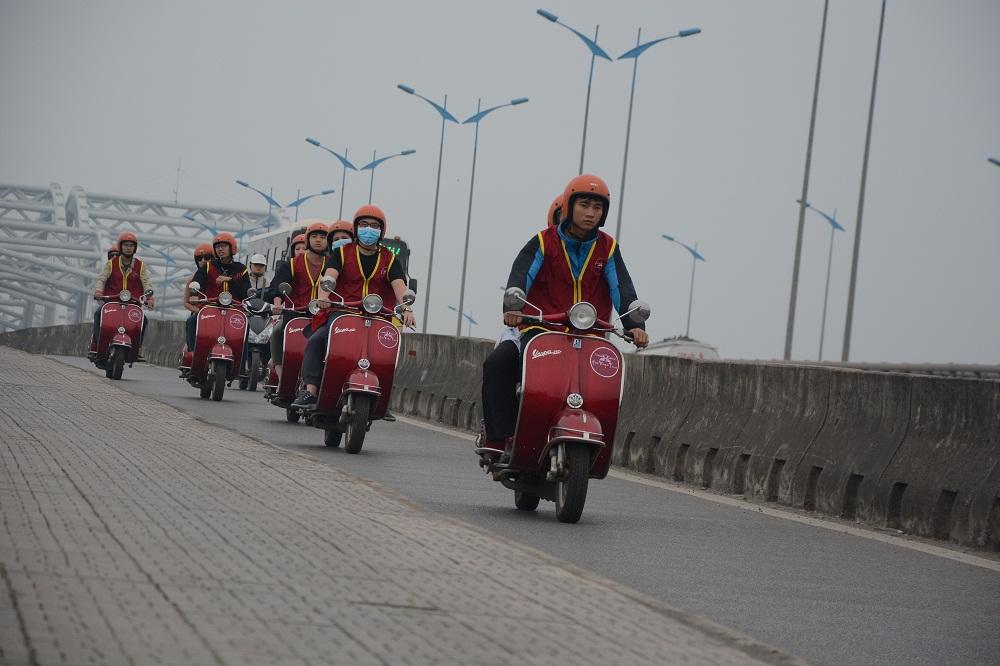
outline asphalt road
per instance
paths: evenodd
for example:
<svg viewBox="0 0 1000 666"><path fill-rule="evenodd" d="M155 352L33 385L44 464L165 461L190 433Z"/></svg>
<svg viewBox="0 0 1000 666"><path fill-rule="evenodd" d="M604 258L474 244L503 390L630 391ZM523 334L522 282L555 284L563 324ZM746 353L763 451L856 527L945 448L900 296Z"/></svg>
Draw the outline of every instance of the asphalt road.
<svg viewBox="0 0 1000 666"><path fill-rule="evenodd" d="M512 493L479 472L469 440L409 423L375 423L359 456L322 446L322 430L285 422L283 411L264 403L260 392L251 394L230 388L222 403L200 400L195 389L178 379L174 370L136 365L116 385L125 390L151 396L212 423L221 424L380 483L432 509L551 554L819 664L1000 664L1000 572L880 541L824 529L757 512L753 506L737 507L616 477L591 484L583 520L574 526L556 522L552 503L543 502L533 515L514 510ZM55 357L94 374L96 381L108 381L83 358Z"/></svg>

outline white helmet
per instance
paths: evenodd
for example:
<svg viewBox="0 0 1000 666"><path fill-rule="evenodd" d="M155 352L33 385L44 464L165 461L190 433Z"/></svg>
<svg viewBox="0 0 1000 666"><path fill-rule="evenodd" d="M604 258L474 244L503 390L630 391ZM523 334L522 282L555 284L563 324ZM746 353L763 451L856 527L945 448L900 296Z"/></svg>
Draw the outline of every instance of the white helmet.
<svg viewBox="0 0 1000 666"><path fill-rule="evenodd" d="M253 255L250 259L250 264L260 264L266 266L267 262L266 257L262 254L258 253Z"/></svg>

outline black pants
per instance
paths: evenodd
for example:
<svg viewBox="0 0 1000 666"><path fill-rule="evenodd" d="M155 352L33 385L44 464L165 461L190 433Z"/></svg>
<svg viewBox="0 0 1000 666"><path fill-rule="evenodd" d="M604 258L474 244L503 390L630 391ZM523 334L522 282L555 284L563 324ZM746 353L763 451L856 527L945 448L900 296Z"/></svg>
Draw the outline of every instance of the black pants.
<svg viewBox="0 0 1000 666"><path fill-rule="evenodd" d="M188 351L193 352L195 344L196 330L198 315L197 313L191 313L185 323L186 342Z"/></svg>
<svg viewBox="0 0 1000 666"><path fill-rule="evenodd" d="M483 364L482 406L487 438L498 442L514 435L518 407L514 389L521 377L521 354L514 342L506 341L498 345ZM540 331L529 331L521 336L521 349L523 350L530 339Z"/></svg>
<svg viewBox="0 0 1000 666"><path fill-rule="evenodd" d="M101 325L102 311L103 305L97 308L94 314L94 321L92 333L92 343L96 345L97 340ZM139 343L140 347L146 331L147 323L146 317L144 315L140 335Z"/></svg>
<svg viewBox="0 0 1000 666"><path fill-rule="evenodd" d="M304 383L319 386L322 379L323 364L325 360L326 349L331 327L338 317L332 315L320 328L312 332L308 340L303 359L301 374Z"/></svg>

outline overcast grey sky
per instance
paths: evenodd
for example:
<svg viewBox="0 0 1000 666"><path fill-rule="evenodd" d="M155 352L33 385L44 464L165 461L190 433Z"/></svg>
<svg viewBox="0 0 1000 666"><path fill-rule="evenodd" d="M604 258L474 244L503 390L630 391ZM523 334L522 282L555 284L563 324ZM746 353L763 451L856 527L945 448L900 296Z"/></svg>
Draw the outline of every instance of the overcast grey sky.
<svg viewBox="0 0 1000 666"><path fill-rule="evenodd" d="M52 181L93 191L172 200L177 159L182 159L180 200L238 207L260 206L258 196L232 183L237 178L274 190L280 201L341 183L335 159L303 142L310 135L364 163L374 148L382 154L413 146L419 152L378 167L374 200L388 212L390 232L407 238L414 250L411 272L424 285L440 122L428 105L395 89L403 81L432 99L449 94L449 110L465 119L482 95L484 107L527 95L529 104L497 111L481 123L466 308L481 322L472 332L492 337L499 326L499 293L518 248L543 224L548 204L577 170L589 55L577 37L534 14L542 6L587 34L600 22L600 44L615 57L633 46L639 25L646 40L698 25L703 34L653 47L640 58L621 246L639 291L654 309L648 328L655 339L684 332L690 264L686 251L659 238L663 232L698 246L709 260L698 268L691 335L718 346L726 358L778 358L783 348L794 242L822 6L822 0L619 2L552 0L493 2L198 2L1 0L0 5L0 85L3 91L0 181L39 186ZM1000 169L985 160L1000 155L1000 7L996 0L894 0L888 6L864 221L852 360L1000 362ZM837 212L848 232L836 240L825 356L839 358L879 7L878 0L831 0L810 193L814 205ZM430 321L432 332L453 332L466 216L473 128L448 126ZM604 177L612 189L611 229L617 213L631 62L597 62L585 169ZM807 219L794 358L816 358L829 233L826 222L811 213ZM348 174L345 213L366 202L368 178ZM303 205L303 215L335 218L339 199L335 196Z"/></svg>

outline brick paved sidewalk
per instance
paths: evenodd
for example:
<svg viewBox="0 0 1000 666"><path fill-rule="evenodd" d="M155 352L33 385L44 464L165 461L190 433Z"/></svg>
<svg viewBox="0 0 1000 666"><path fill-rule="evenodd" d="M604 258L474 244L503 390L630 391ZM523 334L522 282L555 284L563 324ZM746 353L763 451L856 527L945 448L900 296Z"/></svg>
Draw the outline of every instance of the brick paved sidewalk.
<svg viewBox="0 0 1000 666"><path fill-rule="evenodd" d="M0 663L31 664L544 664L793 663L786 656L533 551L424 510L378 486L312 460L199 421L157 401L123 392L107 381L42 357L0 348Z"/></svg>

